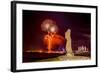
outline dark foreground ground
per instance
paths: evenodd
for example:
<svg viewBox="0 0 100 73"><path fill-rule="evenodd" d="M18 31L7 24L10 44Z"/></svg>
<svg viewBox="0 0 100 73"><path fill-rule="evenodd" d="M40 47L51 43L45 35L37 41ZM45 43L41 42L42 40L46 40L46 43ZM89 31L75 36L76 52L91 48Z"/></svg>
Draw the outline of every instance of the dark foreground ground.
<svg viewBox="0 0 100 73"><path fill-rule="evenodd" d="M24 63L29 62L39 62L52 61L58 61L71 60L79 60L90 59L90 54L88 53L78 54L74 54L74 56L72 57L68 57L66 53L45 53L33 52L35 53L31 52L24 52L23 55L23 61Z"/></svg>

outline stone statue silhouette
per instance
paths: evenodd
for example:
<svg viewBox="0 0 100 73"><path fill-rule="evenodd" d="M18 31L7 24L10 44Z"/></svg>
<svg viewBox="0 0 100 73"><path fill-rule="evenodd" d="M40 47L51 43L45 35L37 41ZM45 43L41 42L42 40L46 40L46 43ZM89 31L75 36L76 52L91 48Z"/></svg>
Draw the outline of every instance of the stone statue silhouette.
<svg viewBox="0 0 100 73"><path fill-rule="evenodd" d="M65 33L65 39L67 40L66 44L67 56L70 57L74 56L74 54L72 50L71 39L71 30L69 28Z"/></svg>

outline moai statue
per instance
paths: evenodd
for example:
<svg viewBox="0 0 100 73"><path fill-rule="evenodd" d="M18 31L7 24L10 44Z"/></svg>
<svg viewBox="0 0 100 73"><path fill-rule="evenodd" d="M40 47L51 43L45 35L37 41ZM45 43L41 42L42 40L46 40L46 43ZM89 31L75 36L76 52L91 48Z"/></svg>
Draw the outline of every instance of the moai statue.
<svg viewBox="0 0 100 73"><path fill-rule="evenodd" d="M67 40L66 44L67 56L70 57L74 56L74 54L72 50L71 39L71 30L69 28L65 33L65 39Z"/></svg>

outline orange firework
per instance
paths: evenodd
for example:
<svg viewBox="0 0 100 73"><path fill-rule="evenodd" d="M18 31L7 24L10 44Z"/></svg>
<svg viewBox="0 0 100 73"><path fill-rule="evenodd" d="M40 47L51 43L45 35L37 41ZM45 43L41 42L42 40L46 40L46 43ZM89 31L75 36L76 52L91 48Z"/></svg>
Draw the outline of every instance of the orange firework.
<svg viewBox="0 0 100 73"><path fill-rule="evenodd" d="M44 44L47 45L48 51L49 53L52 52L52 48L53 49L57 46L64 44L64 38L62 36L55 34L48 34L50 35L45 35L44 40Z"/></svg>
<svg viewBox="0 0 100 73"><path fill-rule="evenodd" d="M56 32L58 31L58 27L57 27L55 22L53 20L47 19L43 21L41 25L42 31L49 32L53 32L51 33Z"/></svg>
<svg viewBox="0 0 100 73"><path fill-rule="evenodd" d="M47 36L46 34L44 38L44 43L47 47L48 49L48 53L51 53L52 51L52 49L55 49L53 48L64 43L64 38L62 36L58 35L57 36L58 28L55 22L49 19L47 19L42 23L41 27L43 31L48 32Z"/></svg>

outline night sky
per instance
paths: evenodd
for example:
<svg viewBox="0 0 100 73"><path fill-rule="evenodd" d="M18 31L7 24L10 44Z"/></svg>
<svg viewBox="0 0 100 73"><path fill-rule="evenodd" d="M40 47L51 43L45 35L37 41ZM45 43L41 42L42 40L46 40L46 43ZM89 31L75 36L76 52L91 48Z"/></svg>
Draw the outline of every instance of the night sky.
<svg viewBox="0 0 100 73"><path fill-rule="evenodd" d="M56 22L57 25L59 29L58 34L59 34L64 37L65 36L65 32L66 32L68 28L71 29L71 33L72 43L73 50L76 50L78 46L84 45L88 47L90 51L90 46L91 32L90 34L91 30L91 14L87 13L79 13L63 12L59 12L43 11L35 11L27 10L23 10L23 49L24 51L29 49L32 48L40 48L43 44L43 40L42 40L44 36L46 33L42 31L41 26L42 22L46 19L50 19Z"/></svg>

